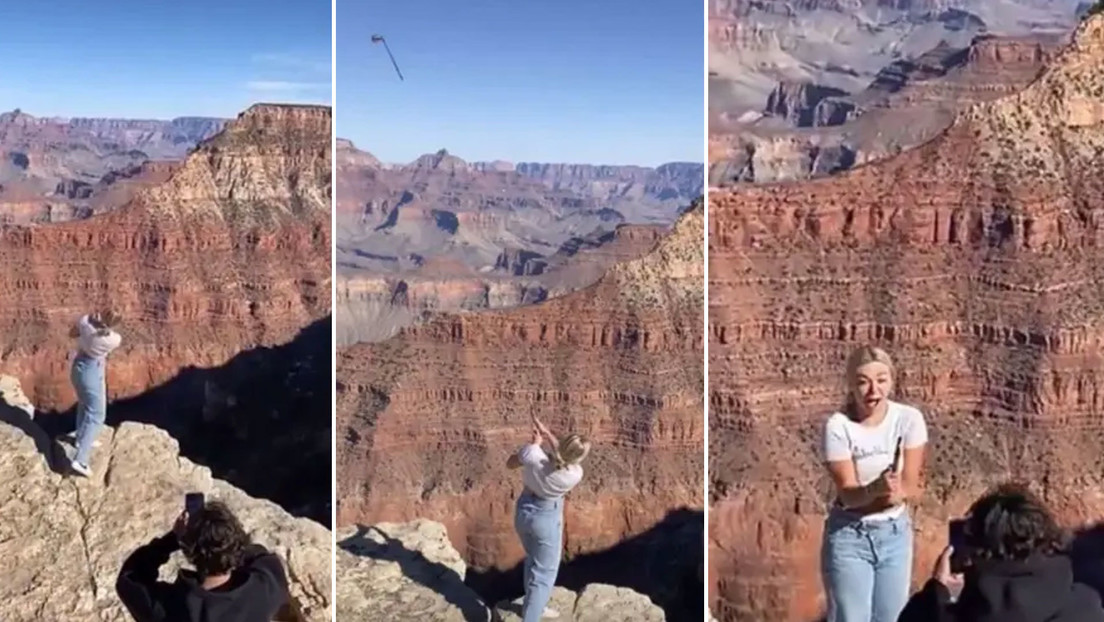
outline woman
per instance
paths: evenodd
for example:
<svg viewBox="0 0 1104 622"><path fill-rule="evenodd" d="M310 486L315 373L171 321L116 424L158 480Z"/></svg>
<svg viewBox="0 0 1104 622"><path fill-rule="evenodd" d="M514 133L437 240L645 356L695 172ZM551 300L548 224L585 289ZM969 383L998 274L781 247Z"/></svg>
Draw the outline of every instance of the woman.
<svg viewBox="0 0 1104 622"><path fill-rule="evenodd" d="M583 437L572 434L559 441L535 416L532 442L524 446L507 460L507 466L512 469L521 468L524 489L516 504L515 527L526 553L524 565L524 583L523 622L537 622L542 618L558 618L558 612L546 608L557 576L562 552L563 497L582 480L583 472L581 464L589 452L591 444ZM549 442L550 458L541 448L542 438Z"/></svg>
<svg viewBox="0 0 1104 622"><path fill-rule="evenodd" d="M908 599L913 549L912 525L905 503L920 494L920 477L928 435L923 415L915 408L890 400L894 373L893 362L885 351L870 346L857 349L848 359L846 373L848 392L845 407L828 419L824 431L824 457L835 487L836 499L826 521L822 552L823 577L828 599L828 622L895 622Z"/></svg>
<svg viewBox="0 0 1104 622"><path fill-rule="evenodd" d="M900 617L900 622L1104 622L1104 609L1096 592L1092 588L1074 581L1073 565L1066 551L1064 535L1053 515L1042 502L1023 485L1004 483L974 503L964 523L961 546L963 574L952 573L951 557L955 550L948 545L936 563L932 577L921 591L912 597Z"/></svg>
<svg viewBox="0 0 1104 622"><path fill-rule="evenodd" d="M118 322L119 316L110 310L82 316L69 334L78 339L78 348L71 367L71 380L78 398L75 430L70 437L77 448L71 466L73 471L86 477L91 477L90 461L91 451L96 444L96 438L106 419L106 357L121 344L121 336L112 329Z"/></svg>

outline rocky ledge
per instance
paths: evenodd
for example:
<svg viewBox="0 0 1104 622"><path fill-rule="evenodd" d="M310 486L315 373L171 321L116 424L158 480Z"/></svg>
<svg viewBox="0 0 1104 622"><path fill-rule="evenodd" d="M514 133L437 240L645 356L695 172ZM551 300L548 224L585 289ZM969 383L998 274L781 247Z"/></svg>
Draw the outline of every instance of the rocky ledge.
<svg viewBox="0 0 1104 622"><path fill-rule="evenodd" d="M209 470L180 457L178 443L165 432L152 426L130 423L102 430L93 460L94 478L87 479L59 474L51 468L59 449L28 413L34 413L14 378L0 375L0 515L0 556L8 569L0 586L4 622L52 621L57 622L131 622L130 616L116 596L114 586L120 565L131 551L168 530L182 508L185 492L198 491L228 504L255 540L280 555L286 567L291 589L292 607L304 622L330 622L331 532L313 521L294 518L271 502L255 499L221 481L213 479ZM184 560L178 552L162 572L162 578L170 581Z"/></svg>
<svg viewBox="0 0 1104 622"><path fill-rule="evenodd" d="M421 519L404 523L382 523L369 527L346 528L338 533L337 568L337 619L357 622L373 620L419 620L425 622L520 622L520 600L500 603L493 608L483 603L478 595L463 582L468 567L450 542L444 525L430 520ZM663 610L644 596L629 589L600 584L589 584L579 594L561 587L556 587L549 605L560 613L559 622L665 622Z"/></svg>

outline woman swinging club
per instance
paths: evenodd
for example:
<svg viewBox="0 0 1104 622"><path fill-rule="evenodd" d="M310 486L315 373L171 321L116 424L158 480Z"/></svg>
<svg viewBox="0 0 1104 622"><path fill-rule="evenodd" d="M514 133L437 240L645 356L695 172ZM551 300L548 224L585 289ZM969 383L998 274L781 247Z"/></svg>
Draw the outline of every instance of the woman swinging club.
<svg viewBox="0 0 1104 622"><path fill-rule="evenodd" d="M829 417L824 430L824 458L835 487L836 501L826 520L822 552L823 577L828 599L828 622L895 622L908 600L913 552L912 526L906 503L920 493L920 478L928 436L923 414L917 409L888 399L893 389L893 364L888 354L876 347L863 347L853 352L847 363L846 374L848 393L845 408Z"/></svg>
<svg viewBox="0 0 1104 622"><path fill-rule="evenodd" d="M78 398L75 430L69 437L77 449L70 465L73 471L86 477L91 477L90 459L93 447L97 444L95 440L106 420L106 357L121 344L121 337L114 329L120 318L115 312L109 310L82 316L70 332L70 336L78 339L78 348L71 367L71 380Z"/></svg>
<svg viewBox="0 0 1104 622"><path fill-rule="evenodd" d="M524 565L524 581L523 622L537 622L543 618L550 619L560 616L554 609L546 608L557 576L562 553L563 497L582 480L583 472L581 463L590 451L590 442L577 434L570 434L561 440L557 438L535 416L532 441L508 459L507 466L512 469L522 469L523 491L516 504L515 527L526 554ZM541 448L542 440L547 440L551 457Z"/></svg>

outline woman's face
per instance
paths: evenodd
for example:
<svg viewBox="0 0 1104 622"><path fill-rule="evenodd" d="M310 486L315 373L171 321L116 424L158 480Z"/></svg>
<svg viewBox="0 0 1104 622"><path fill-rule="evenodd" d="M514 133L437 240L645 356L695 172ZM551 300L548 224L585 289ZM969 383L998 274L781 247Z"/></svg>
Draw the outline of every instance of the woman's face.
<svg viewBox="0 0 1104 622"><path fill-rule="evenodd" d="M858 368L853 379L852 390L855 402L864 412L871 412L882 404L889 396L892 391L893 383L891 371L888 366L880 362L870 362Z"/></svg>

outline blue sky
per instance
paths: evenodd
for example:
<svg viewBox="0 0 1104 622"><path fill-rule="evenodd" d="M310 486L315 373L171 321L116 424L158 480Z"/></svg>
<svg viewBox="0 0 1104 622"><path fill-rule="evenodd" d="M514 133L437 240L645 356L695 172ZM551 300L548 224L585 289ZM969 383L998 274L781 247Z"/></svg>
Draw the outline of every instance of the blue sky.
<svg viewBox="0 0 1104 622"><path fill-rule="evenodd" d="M337 0L337 133L387 162L406 162L443 147L463 159L655 165L667 161L702 161L704 157L704 6L700 0L421 0L415 1ZM370 43L372 33L384 35L406 79L400 82L382 46Z"/></svg>
<svg viewBox="0 0 1104 622"><path fill-rule="evenodd" d="M255 102L331 103L331 0L31 0L0 9L3 34L0 43L0 111L20 108L31 115L142 118L170 118L178 116L234 116Z"/></svg>

